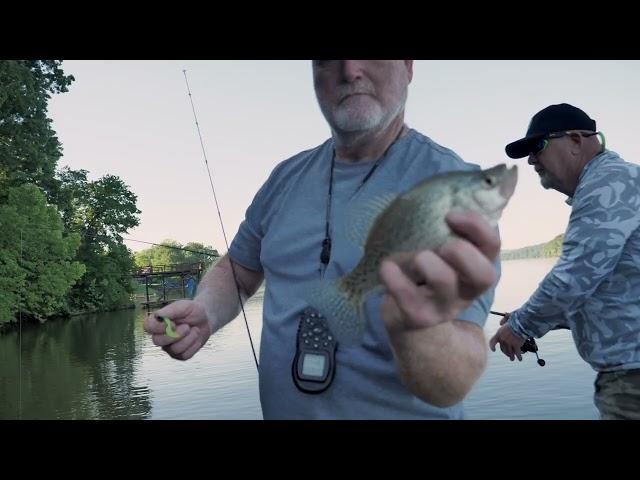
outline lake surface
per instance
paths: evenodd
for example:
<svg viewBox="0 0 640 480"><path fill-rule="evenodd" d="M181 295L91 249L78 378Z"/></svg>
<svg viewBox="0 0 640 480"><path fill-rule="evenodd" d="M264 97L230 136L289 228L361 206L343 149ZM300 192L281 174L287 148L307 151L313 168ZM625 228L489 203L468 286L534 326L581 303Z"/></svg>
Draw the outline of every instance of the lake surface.
<svg viewBox="0 0 640 480"><path fill-rule="evenodd" d="M142 329L143 310L130 310L81 317L26 327L19 331L0 334L0 419L261 419L257 373L242 316L217 333L194 358L186 362L175 361L154 345ZM500 352L490 353L488 367L465 402L468 419L596 419L598 414L593 402L593 383L596 373L578 355L568 330L551 332L538 341L540 355L547 363L545 367L538 366L534 354L526 353L522 362L512 362ZM493 309L502 312L516 309L527 299L554 263L554 259L503 261L503 272ZM245 305L249 326L257 349L261 331L262 290ZM490 315L485 328L488 340L499 327L500 317Z"/></svg>

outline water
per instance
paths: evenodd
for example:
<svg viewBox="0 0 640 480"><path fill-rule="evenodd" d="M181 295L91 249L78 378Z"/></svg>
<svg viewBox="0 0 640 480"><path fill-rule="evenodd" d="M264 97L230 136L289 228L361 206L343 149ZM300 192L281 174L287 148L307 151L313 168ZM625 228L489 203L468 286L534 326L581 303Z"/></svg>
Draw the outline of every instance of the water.
<svg viewBox="0 0 640 480"><path fill-rule="evenodd" d="M593 384L597 373L579 357L569 330L558 330L550 332L541 339L537 340L539 356L547 362L543 368L537 364L535 354L526 352L522 362L511 362L496 346L496 352L489 351L489 359L487 369L465 401L467 418L474 419L598 419L598 412L593 403ZM502 263L502 277L497 289L492 310L502 312L517 309L525 302L554 264L556 259L510 260ZM485 326L485 334L488 341L497 330L502 317L490 315Z"/></svg>
<svg viewBox="0 0 640 480"><path fill-rule="evenodd" d="M198 354L187 362L175 361L154 345L142 329L143 312L131 310L76 318L23 328L21 339L17 331L0 335L0 419L261 419L257 374L242 316L216 334ZM525 354L522 362L512 362L500 352L490 353L487 370L465 402L467 417L471 419L596 419L597 413L592 401L595 372L578 356L569 332L565 330L550 333L538 342L540 354L548 364L539 368L532 353ZM503 263L503 276L496 293L494 310L507 311L521 306L553 264L554 260L518 260ZM261 328L262 290L245 307L251 332L258 351ZM498 329L500 317L491 315L486 327L487 340Z"/></svg>

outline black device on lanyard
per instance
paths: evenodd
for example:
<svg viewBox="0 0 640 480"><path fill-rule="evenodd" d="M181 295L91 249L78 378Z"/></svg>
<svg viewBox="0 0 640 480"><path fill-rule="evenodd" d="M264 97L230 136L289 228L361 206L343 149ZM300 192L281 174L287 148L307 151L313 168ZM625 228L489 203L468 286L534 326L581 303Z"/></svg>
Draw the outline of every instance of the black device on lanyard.
<svg viewBox="0 0 640 480"><path fill-rule="evenodd" d="M292 367L292 373L295 385L300 390L306 393L320 393L329 387L335 375L335 353L338 345L335 338L327 326L326 319L314 309L308 307L300 314L297 336L296 353Z"/></svg>

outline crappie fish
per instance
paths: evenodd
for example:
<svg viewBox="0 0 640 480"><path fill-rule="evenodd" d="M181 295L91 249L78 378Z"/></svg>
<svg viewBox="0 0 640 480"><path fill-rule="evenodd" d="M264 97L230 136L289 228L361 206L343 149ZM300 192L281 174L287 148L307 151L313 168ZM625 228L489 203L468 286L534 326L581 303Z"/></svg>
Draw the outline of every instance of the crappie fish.
<svg viewBox="0 0 640 480"><path fill-rule="evenodd" d="M458 237L449 227L444 219L451 211L474 211L480 214L492 227L496 227L503 210L513 194L517 181L517 166L508 169L504 163L486 170L449 172L431 177L400 196L390 195L375 199L353 214L354 218L347 222L348 227L347 234L357 245L364 245L364 255L353 270L339 279L319 281L309 288L308 303L326 317L329 327L340 343L351 345L361 340L366 324L364 309L365 297L376 288L382 288L378 278L378 271L382 260L391 254L401 252L413 252L426 249L436 250L450 240Z"/></svg>

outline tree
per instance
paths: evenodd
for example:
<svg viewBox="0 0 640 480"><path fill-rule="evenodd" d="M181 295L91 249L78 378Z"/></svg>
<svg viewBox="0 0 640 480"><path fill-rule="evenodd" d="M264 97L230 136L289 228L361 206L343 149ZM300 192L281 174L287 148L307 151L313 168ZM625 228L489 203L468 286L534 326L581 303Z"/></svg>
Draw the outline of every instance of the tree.
<svg viewBox="0 0 640 480"><path fill-rule="evenodd" d="M46 200L39 188L29 183L9 189L6 203L0 205L0 290L3 294L0 298L0 323L9 322L15 319L16 314L19 310L26 318L34 318L42 321L50 316L68 312L67 295L74 284L85 272L84 266L79 262L73 260L80 243L79 234L64 235L62 222L55 207L46 204Z"/></svg>
<svg viewBox="0 0 640 480"><path fill-rule="evenodd" d="M562 245L564 237L564 234L560 234L546 244L544 246L543 250L542 255L547 258L560 257L562 250Z"/></svg>
<svg viewBox="0 0 640 480"><path fill-rule="evenodd" d="M160 242L162 246L154 246L151 250L149 259L152 265L169 265L181 263L184 257L182 250L181 252L182 245L177 241L170 239L165 239Z"/></svg>
<svg viewBox="0 0 640 480"><path fill-rule="evenodd" d="M95 181L88 181L86 170L72 170L66 167L57 176L57 186L53 198L59 208L65 227L71 232L77 233L80 238L80 247L76 258L86 266L87 272L70 292L70 304L77 310L107 310L129 303L129 296L133 291L130 274L135 265L130 251L123 245L122 234L139 223L136 202L137 198L117 176L106 175Z"/></svg>
<svg viewBox="0 0 640 480"><path fill-rule="evenodd" d="M212 247L196 242L190 242L183 246L179 242L169 239L161 241L161 244L135 253L135 259L136 265L140 267L151 265L155 266L164 265L195 263L204 263L206 267L213 262L219 255L217 251Z"/></svg>
<svg viewBox="0 0 640 480"><path fill-rule="evenodd" d="M185 250L185 254L184 263L197 263L201 262L208 266L216 259L219 257L218 251L211 246L205 246L204 244L197 242L189 242L184 246ZM194 253L196 252L204 252L202 253Z"/></svg>
<svg viewBox="0 0 640 480"><path fill-rule="evenodd" d="M69 310L105 310L127 302L132 291L130 272L134 265L132 255L123 244L121 235L138 224L136 197L118 177L108 174L96 181L88 181L86 169L74 171L67 168L56 174L56 165L62 153L62 147L51 127L51 121L47 116L47 103L52 94L66 92L74 77L63 73L60 61L17 60L0 62L0 203L4 222L14 228L6 228L0 234L13 236L4 238L9 248L0 259L0 286L5 294L0 301L0 317L5 320L15 314L16 305L40 319ZM42 229L37 233L24 234L22 243L15 236L30 229ZM25 247L24 255L16 253L15 246L19 243Z"/></svg>
<svg viewBox="0 0 640 480"><path fill-rule="evenodd" d="M518 249L501 251L500 255L502 260L528 259L531 258L554 258L560 256L562 251L562 245L564 237L564 234L560 234L548 242L525 247Z"/></svg>
<svg viewBox="0 0 640 480"><path fill-rule="evenodd" d="M74 79L71 75L65 76L60 66L62 61L50 60L1 60L0 65L0 203L6 199L9 187L31 182L39 187L47 194L55 187L54 182L55 168L63 150L51 126L51 121L47 116L47 105L51 94L66 92Z"/></svg>

